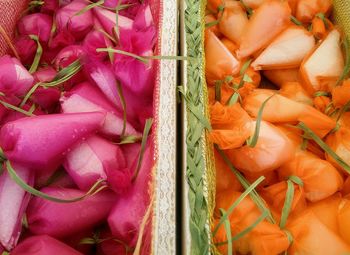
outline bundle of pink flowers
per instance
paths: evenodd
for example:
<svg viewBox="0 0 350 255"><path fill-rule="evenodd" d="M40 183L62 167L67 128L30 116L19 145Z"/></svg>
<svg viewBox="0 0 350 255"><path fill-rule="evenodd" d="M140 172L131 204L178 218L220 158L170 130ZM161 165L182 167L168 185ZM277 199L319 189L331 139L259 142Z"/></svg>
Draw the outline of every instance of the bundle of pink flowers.
<svg viewBox="0 0 350 255"><path fill-rule="evenodd" d="M154 163L153 144L147 137L152 136L151 125L156 69L155 53L157 32L149 1L123 0L90 1L86 0L46 0L31 2L28 9L17 24L17 35L12 45L14 50L0 59L0 161L2 166L0 170L0 254L23 255L39 255L58 254L62 255L97 254L103 255L132 254L136 246L141 246L141 254L148 254L150 249L150 222L145 219L151 200L152 167ZM147 221L146 227L139 227Z"/></svg>

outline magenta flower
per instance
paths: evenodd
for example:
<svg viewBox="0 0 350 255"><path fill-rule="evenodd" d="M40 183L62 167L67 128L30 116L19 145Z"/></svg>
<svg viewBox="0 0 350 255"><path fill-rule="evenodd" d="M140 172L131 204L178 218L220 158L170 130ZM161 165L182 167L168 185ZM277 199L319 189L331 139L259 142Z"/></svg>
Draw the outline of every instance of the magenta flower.
<svg viewBox="0 0 350 255"><path fill-rule="evenodd" d="M75 43L75 39L73 35L68 31L66 30L61 30L63 31L58 31L52 39L49 44L49 48L52 50L53 49L62 48L71 45ZM50 56L52 55L49 49L43 52L47 54ZM57 53L52 54L55 55L50 59L48 59L48 62L50 62L56 54ZM50 52L47 52L48 51Z"/></svg>
<svg viewBox="0 0 350 255"><path fill-rule="evenodd" d="M77 202L65 204L53 202L36 197L34 197L30 202L27 211L27 215L29 230L34 234L47 234L54 237L61 238L69 236L82 231L87 230L102 222L108 215L116 199L116 195L112 192L106 190ZM41 191L53 196L63 199L70 199L84 195L84 192L76 189L72 189L48 187L41 190Z"/></svg>
<svg viewBox="0 0 350 255"><path fill-rule="evenodd" d="M123 119L122 115L110 101L104 96L100 90L89 83L85 82L75 86L70 92L66 92L61 99L61 108L64 113L74 113L85 112L98 111L106 113L106 117L102 127L100 131L105 134L109 136L120 136L122 132L123 128ZM141 135L133 127L131 124L127 123L125 133L127 135Z"/></svg>
<svg viewBox="0 0 350 255"><path fill-rule="evenodd" d="M59 6L59 1L57 0L45 0L43 5L42 5L40 10L43 14L44 13L52 14L58 10Z"/></svg>
<svg viewBox="0 0 350 255"><path fill-rule="evenodd" d="M40 235L38 236L33 236L26 239L19 244L11 253L11 255L59 255L57 254L64 255L83 255L83 254L75 250L69 246L49 236L45 235Z"/></svg>
<svg viewBox="0 0 350 255"><path fill-rule="evenodd" d="M153 93L153 85L155 78L154 60L151 60L147 63L143 63L136 59L122 54L116 56L114 66L114 71L116 76L122 83L126 87L133 92L139 95L149 95ZM155 27L151 26L141 32L133 30L129 33L124 35L121 39L122 50L133 53L140 56L153 56L153 47L155 46L156 32Z"/></svg>
<svg viewBox="0 0 350 255"><path fill-rule="evenodd" d="M61 94L60 90L57 88L51 87L53 88L47 88L39 87L33 94L31 98L33 102L37 104L42 108L47 110L51 110L56 106L58 105Z"/></svg>
<svg viewBox="0 0 350 255"><path fill-rule="evenodd" d="M68 66L74 62L75 61L84 57L86 53L85 52L83 47L79 45L72 45L64 48L58 53L55 59L55 65L57 69L60 69Z"/></svg>
<svg viewBox="0 0 350 255"><path fill-rule="evenodd" d="M49 82L53 80L57 74L57 71L53 68L50 66L46 66L48 67L41 68L34 73L33 72L33 76L36 82Z"/></svg>
<svg viewBox="0 0 350 255"><path fill-rule="evenodd" d="M138 10L138 12L134 20L133 28L137 30L142 30L154 25L153 17L151 12L150 5L142 5Z"/></svg>
<svg viewBox="0 0 350 255"><path fill-rule="evenodd" d="M19 36L15 41L15 46L16 48L22 63L26 65L31 65L34 59L37 49L37 43L28 36Z"/></svg>
<svg viewBox="0 0 350 255"><path fill-rule="evenodd" d="M80 15L75 15L80 11L88 5L88 2L81 0L75 0L70 3L59 9L56 14L56 20L58 32L59 31L67 30L78 40L82 39L93 27L93 23L92 12L89 10Z"/></svg>
<svg viewBox="0 0 350 255"><path fill-rule="evenodd" d="M48 15L41 13L34 13L36 14L31 14L23 16L24 17L20 19L18 23L18 31L20 35L34 35L38 36L39 40L46 43L49 41L51 33L52 25L52 17Z"/></svg>
<svg viewBox="0 0 350 255"><path fill-rule="evenodd" d="M34 80L32 76L20 62L16 58L12 58L6 55L0 58L0 91L6 95L10 95L23 96L29 90L32 85Z"/></svg>
<svg viewBox="0 0 350 255"><path fill-rule="evenodd" d="M93 9L94 13L100 22L106 32L110 34L110 35L114 35L114 30L116 26L116 16L115 12L99 7L97 7ZM133 24L133 20L121 15L118 15L118 25L120 32L121 33L126 34L122 32L126 30L128 31L132 29Z"/></svg>
<svg viewBox="0 0 350 255"><path fill-rule="evenodd" d="M29 202L30 197L29 193L27 193L11 179L7 171L4 171L0 177L0 243L8 250L12 250L17 243L18 240L21 233L22 225L22 218ZM34 177L33 172L19 165L13 164L13 168L15 169L17 173L24 181L30 185L33 185L34 181Z"/></svg>
<svg viewBox="0 0 350 255"><path fill-rule="evenodd" d="M5 155L9 160L26 165L35 170L47 171L50 169L55 169L61 162L66 153L78 142L96 132L101 126L105 118L105 114L100 112L94 112L92 113L60 114L44 115L24 118L11 122L7 123L1 128L0 135L0 146L3 150Z"/></svg>
<svg viewBox="0 0 350 255"><path fill-rule="evenodd" d="M141 222L145 214L150 202L149 188L149 184L151 180L151 171L153 163L153 153L151 148L149 145L145 152L141 168L138 176L136 180L127 192L121 195L115 204L108 218L108 223L113 235L118 239L122 240L130 246L135 246L137 239Z"/></svg>
<svg viewBox="0 0 350 255"><path fill-rule="evenodd" d="M91 137L73 147L71 151L67 154L64 164L66 170L81 190L88 190L94 183L100 179L106 179L106 169L110 170L111 167L114 172L120 173L120 179L125 178L120 170L124 169L126 165L124 154L118 146L98 136L91 136Z"/></svg>
<svg viewBox="0 0 350 255"><path fill-rule="evenodd" d="M101 32L97 31L91 31L85 38L83 42L83 46L85 50L90 57L95 57L101 60L105 60L108 55L108 53L104 52L97 52L96 49L101 48L107 48L112 46L112 44L110 40Z"/></svg>

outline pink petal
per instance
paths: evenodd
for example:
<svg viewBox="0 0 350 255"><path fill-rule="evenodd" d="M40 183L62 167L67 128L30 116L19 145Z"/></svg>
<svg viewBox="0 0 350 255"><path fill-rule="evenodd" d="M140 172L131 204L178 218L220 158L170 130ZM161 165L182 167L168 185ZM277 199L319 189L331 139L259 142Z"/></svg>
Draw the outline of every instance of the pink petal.
<svg viewBox="0 0 350 255"><path fill-rule="evenodd" d="M49 236L45 235L40 235L38 236L33 236L26 239L17 246L11 253L11 255L59 255L57 254L64 255L84 255L65 244Z"/></svg>
<svg viewBox="0 0 350 255"><path fill-rule="evenodd" d="M112 11L98 7L97 7L93 9L94 13L102 25L105 31L111 35L114 35L114 29L116 26L116 13ZM132 28L133 22L132 20L128 18L121 15L118 15L118 22L119 30L129 30Z"/></svg>
<svg viewBox="0 0 350 255"><path fill-rule="evenodd" d="M35 14L31 14L23 16L18 22L18 31L20 35L34 35L38 36L40 41L45 43L48 42L51 34L52 24L52 17L48 15L40 13L33 13Z"/></svg>
<svg viewBox="0 0 350 255"><path fill-rule="evenodd" d="M97 59L103 60L107 58L108 57L108 53L104 52L97 52L96 49L101 48L107 48L112 46L112 44L110 40L101 32L97 31L91 31L85 38L83 42L83 46L85 50L89 55L89 56L99 58Z"/></svg>
<svg viewBox="0 0 350 255"><path fill-rule="evenodd" d="M35 234L47 234L54 237L61 238L89 229L102 222L107 216L111 209L116 198L115 194L110 191L103 191L81 201L67 204L57 203L42 199L37 197L33 198L29 204L27 211L27 217L30 231ZM68 199L78 197L84 195L83 191L73 189L55 188L48 187L41 190L41 191L53 196L63 199Z"/></svg>
<svg viewBox="0 0 350 255"><path fill-rule="evenodd" d="M22 96L29 90L32 85L34 80L32 76L16 58L12 58L6 55L0 58L0 91L7 95L11 95Z"/></svg>
<svg viewBox="0 0 350 255"><path fill-rule="evenodd" d="M108 224L114 236L119 239L125 242L130 246L135 246L141 222L145 214L150 201L149 190L149 184L151 180L151 171L153 163L153 154L152 149L150 146L146 149L140 171L138 176L132 187L125 193L121 195L115 204L108 218Z"/></svg>
<svg viewBox="0 0 350 255"><path fill-rule="evenodd" d="M91 113L67 114L60 114L44 115L24 118L11 122L5 124L0 131L0 146L9 160L27 165L36 170L43 170L54 169L60 164L62 159L75 143L90 135L99 129L105 118L105 114L100 112L95 112Z"/></svg>
<svg viewBox="0 0 350 255"><path fill-rule="evenodd" d="M105 134L109 136L120 136L122 132L123 126L123 118L121 113L117 111L116 107L111 104L101 92L101 91L93 86L89 83L85 82L80 84L76 86L69 92L64 94L64 95L61 99L61 108L64 113L85 112L100 111L106 113L106 118L101 130ZM126 135L141 135L133 127L131 124L127 123L126 126Z"/></svg>
<svg viewBox="0 0 350 255"><path fill-rule="evenodd" d="M84 57L86 53L83 47L79 45L72 45L64 48L58 53L55 59L55 63L56 69L61 69L68 66L74 62L75 61Z"/></svg>
<svg viewBox="0 0 350 255"><path fill-rule="evenodd" d="M125 159L123 153L119 147L100 137L96 136L91 136L91 137L75 146L68 154L64 163L64 167L80 189L87 190L98 180L107 178L105 170L109 165L113 165L113 170L117 171L125 167Z"/></svg>
<svg viewBox="0 0 350 255"><path fill-rule="evenodd" d="M4 171L0 177L0 243L8 250L13 249L17 242L21 233L22 225L22 218L29 202L30 197L29 193L27 193L11 179L7 171ZM34 181L34 177L33 173L29 170L21 166L12 163L12 167L16 170L16 172L24 181L30 185L33 185Z"/></svg>
<svg viewBox="0 0 350 255"><path fill-rule="evenodd" d="M44 109L49 110L58 105L61 94L60 90L57 88L51 87L53 88L47 88L39 87L33 94L31 98L33 102L40 106L40 107Z"/></svg>
<svg viewBox="0 0 350 255"><path fill-rule="evenodd" d="M52 14L58 10L59 6L59 2L56 0L45 0L43 5L42 5L40 10L43 14L44 13Z"/></svg>
<svg viewBox="0 0 350 255"><path fill-rule="evenodd" d="M79 16L75 14L87 6L89 4L85 1L81 0L75 0L61 8L57 11L56 16L57 27L58 31L62 31L66 29L77 39L81 39L92 29L93 25L93 19L91 10L85 12Z"/></svg>
<svg viewBox="0 0 350 255"><path fill-rule="evenodd" d="M51 50L52 49L53 49L65 47L71 45L75 43L75 39L71 32L70 32L66 30L61 30L63 31L58 31L57 33L50 42L49 46ZM47 62L49 62L53 59L48 59ZM47 51L44 51L44 56L46 52L47 54ZM56 55L55 53L54 55Z"/></svg>
<svg viewBox="0 0 350 255"><path fill-rule="evenodd" d="M36 82L49 82L53 80L56 76L57 75L57 71L53 68L50 66L46 66L48 67L41 68L33 74L33 76Z"/></svg>
<svg viewBox="0 0 350 255"><path fill-rule="evenodd" d="M31 65L34 59L34 57L36 53L37 47L37 43L28 36L21 36L16 39L15 44L16 49L20 57L22 63L26 65Z"/></svg>
<svg viewBox="0 0 350 255"><path fill-rule="evenodd" d="M140 7L138 12L134 20L133 28L140 30L144 29L152 25L154 25L154 23L150 7L150 5L142 5L144 6Z"/></svg>

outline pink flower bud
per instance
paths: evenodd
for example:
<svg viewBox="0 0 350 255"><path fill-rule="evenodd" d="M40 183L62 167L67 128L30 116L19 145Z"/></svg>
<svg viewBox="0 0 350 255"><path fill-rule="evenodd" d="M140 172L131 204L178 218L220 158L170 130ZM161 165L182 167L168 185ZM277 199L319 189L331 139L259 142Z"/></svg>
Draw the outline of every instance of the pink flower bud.
<svg viewBox="0 0 350 255"><path fill-rule="evenodd" d="M99 179L106 179L106 169L110 170L112 167L113 172L120 173L120 178L124 178L122 169L123 170L126 165L125 158L121 149L116 145L98 136L91 136L90 138L78 144L68 153L64 163L64 167L80 189L87 190Z"/></svg>
<svg viewBox="0 0 350 255"><path fill-rule="evenodd" d="M36 82L50 82L54 79L57 74L57 71L53 68L49 66L48 66L44 68L41 68L33 74L33 76Z"/></svg>
<svg viewBox="0 0 350 255"><path fill-rule="evenodd" d="M33 94L31 98L33 102L40 106L42 108L48 110L52 110L54 107L58 105L61 94L60 90L57 88L53 87L51 88L47 88L39 87Z"/></svg>
<svg viewBox="0 0 350 255"><path fill-rule="evenodd" d="M24 17L20 19L18 23L18 30L20 35L34 35L38 36L39 40L42 42L48 42L51 34L52 24L52 19L53 18L48 15L40 13L34 13L36 14L31 14L23 16Z"/></svg>
<svg viewBox="0 0 350 255"><path fill-rule="evenodd" d="M30 194L25 191L12 180L9 175L7 171L4 171L0 177L0 227L0 243L8 250L13 249L17 242L21 233L22 225L22 218L24 214L30 199ZM34 185L34 177L33 172L21 166L16 164L12 164L12 166L16 171L16 172L24 181L30 185Z"/></svg>
<svg viewBox="0 0 350 255"><path fill-rule="evenodd" d="M136 243L140 227L140 223L145 215L148 206L150 202L149 188L149 184L151 180L151 171L153 164L153 153L149 143L146 149L141 167L137 178L129 190L125 193L120 195L111 212L108 218L108 223L113 235L117 238L127 243L128 245L133 247Z"/></svg>
<svg viewBox="0 0 350 255"><path fill-rule="evenodd" d="M94 13L102 25L105 31L111 35L114 35L114 30L116 26L116 13L112 11L98 7L97 7L93 9ZM118 25L120 32L127 30L127 31L131 30L133 25L133 21L130 19L126 17L119 14L118 17Z"/></svg>
<svg viewBox="0 0 350 255"><path fill-rule="evenodd" d="M6 157L13 162L17 162L29 166L34 170L49 171L49 169L55 169L61 162L63 158L75 143L92 134L99 129L105 118L105 114L100 112L94 112L90 113L62 114L44 115L24 118L11 122L7 123L1 128L0 135L0 146L3 150Z"/></svg>
<svg viewBox="0 0 350 255"><path fill-rule="evenodd" d="M102 60L107 59L105 58L109 56L107 52L97 52L96 49L101 48L107 48L112 46L112 44L110 40L101 32L97 31L92 31L86 36L83 42L83 46L85 50L89 55L89 56L98 58L98 59Z"/></svg>
<svg viewBox="0 0 350 255"><path fill-rule="evenodd" d="M49 236L45 235L41 235L39 236L33 236L26 239L19 244L11 253L11 255L52 255L56 254L65 255L83 255L83 254L75 250L69 246Z"/></svg>
<svg viewBox="0 0 350 255"><path fill-rule="evenodd" d="M34 59L37 49L37 43L28 36L21 36L17 38L15 42L15 46L20 57L22 63L26 65L31 65Z"/></svg>
<svg viewBox="0 0 350 255"><path fill-rule="evenodd" d="M154 25L153 17L151 12L150 5L142 5L138 10L138 12L134 20L133 28L137 30L142 30L151 26L155 26Z"/></svg>
<svg viewBox="0 0 350 255"><path fill-rule="evenodd" d="M46 234L58 238L66 237L91 228L100 223L107 217L116 199L116 195L110 191L106 190L77 202L65 204L53 202L36 197L34 197L30 202L27 211L27 215L29 230L34 234ZM63 199L70 199L84 195L84 192L77 189L72 189L48 187L41 190L41 191L53 196Z"/></svg>
<svg viewBox="0 0 350 255"><path fill-rule="evenodd" d="M59 6L59 1L57 0L45 0L44 3L41 8L41 12L44 13L52 14L58 10Z"/></svg>
<svg viewBox="0 0 350 255"><path fill-rule="evenodd" d="M12 58L6 55L0 58L0 91L6 95L10 95L23 96L29 90L32 85L34 80L32 76L23 66L16 58Z"/></svg>
<svg viewBox="0 0 350 255"><path fill-rule="evenodd" d="M55 65L57 69L61 69L68 66L74 62L75 61L84 57L86 53L85 52L82 46L78 45L72 45L64 48L59 52L55 59Z"/></svg>
<svg viewBox="0 0 350 255"><path fill-rule="evenodd" d="M122 115L116 108L102 93L99 89L87 82L85 82L75 86L70 92L65 93L61 100L61 108L64 113L72 113L85 112L98 111L106 113L106 117L102 127L100 131L104 134L115 137L121 135L123 128L123 119ZM142 135L134 129L132 125L128 122L126 125L125 135Z"/></svg>
<svg viewBox="0 0 350 255"><path fill-rule="evenodd" d="M57 11L56 16L57 27L58 31L67 30L78 40L82 39L93 27L93 21L92 14L91 10L89 10L80 15L75 15L80 11L88 5L88 2L81 0L74 0Z"/></svg>

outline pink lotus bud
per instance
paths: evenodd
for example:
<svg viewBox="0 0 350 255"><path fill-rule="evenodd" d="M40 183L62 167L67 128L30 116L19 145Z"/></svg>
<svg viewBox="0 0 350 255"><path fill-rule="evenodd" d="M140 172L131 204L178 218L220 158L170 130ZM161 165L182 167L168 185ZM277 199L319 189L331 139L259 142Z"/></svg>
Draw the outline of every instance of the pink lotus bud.
<svg viewBox="0 0 350 255"><path fill-rule="evenodd" d="M48 15L40 13L36 13L32 14L26 15L18 21L18 31L20 35L34 35L38 36L39 40L42 42L48 42L50 38L52 26L52 17Z"/></svg>
<svg viewBox="0 0 350 255"><path fill-rule="evenodd" d="M155 26L154 25L153 17L151 12L150 5L143 5L143 6L139 8L138 12L134 20L133 28L137 30L142 30L151 26Z"/></svg>
<svg viewBox="0 0 350 255"><path fill-rule="evenodd" d="M123 118L121 113L117 111L116 107L111 104L102 93L99 89L93 86L89 82L85 82L75 86L70 92L65 93L61 100L61 108L64 113L72 113L83 112L100 111L106 113L106 118L101 130L105 134L111 136L117 136L121 135L123 128ZM142 135L136 131L133 126L127 123L125 133L127 135Z"/></svg>
<svg viewBox="0 0 350 255"><path fill-rule="evenodd" d="M22 63L26 65L31 65L34 59L37 49L37 43L28 36L21 36L17 38L15 42L15 46L20 57Z"/></svg>
<svg viewBox="0 0 350 255"><path fill-rule="evenodd" d="M13 111L9 110L6 116L3 118L2 123L12 122L13 121L27 117L25 114L15 111ZM22 108L23 110L28 111L29 111L32 106L32 104L28 104L27 102ZM45 113L38 108L36 108L33 113L33 114L38 115L42 115Z"/></svg>
<svg viewBox="0 0 350 255"><path fill-rule="evenodd" d="M82 46L78 45L72 45L64 48L58 53L55 59L55 65L57 69L60 69L68 66L74 62L75 61L81 58L86 54Z"/></svg>
<svg viewBox="0 0 350 255"><path fill-rule="evenodd" d="M82 39L93 27L93 21L92 14L91 10L89 10L80 15L75 15L80 11L88 5L88 2L81 0L75 0L70 3L57 11L56 16L57 27L58 31L67 30L78 40Z"/></svg>
<svg viewBox="0 0 350 255"><path fill-rule="evenodd" d="M26 239L19 244L11 253L11 255L59 255L57 254L64 255L83 255L83 254L75 250L69 246L49 236L45 235L41 235L39 236L33 236Z"/></svg>
<svg viewBox="0 0 350 255"><path fill-rule="evenodd" d="M58 105L61 94L60 90L57 88L51 87L53 88L47 88L39 87L33 94L31 98L33 102L37 104L42 108L47 110L51 110L53 108Z"/></svg>
<svg viewBox="0 0 350 255"><path fill-rule="evenodd" d="M111 35L114 35L114 30L116 26L116 13L112 11L98 7L97 7L93 9L94 13L102 25L105 31ZM118 17L118 25L120 32L121 33L126 34L122 32L126 30L128 31L131 30L133 25L133 21L130 19L126 17L119 14Z"/></svg>
<svg viewBox="0 0 350 255"><path fill-rule="evenodd" d="M29 90L32 85L34 80L32 76L23 66L16 58L12 58L6 55L0 58L0 91L6 95L10 95L23 96Z"/></svg>
<svg viewBox="0 0 350 255"><path fill-rule="evenodd" d="M104 60L107 56L108 58L108 53L104 52L97 52L96 49L101 48L107 48L112 46L112 44L110 40L101 32L97 31L92 31L86 36L83 42L83 46L85 50L89 55L89 56L99 58L97 59Z"/></svg>
<svg viewBox="0 0 350 255"><path fill-rule="evenodd" d="M57 0L45 0L43 5L41 7L41 12L44 13L52 14L58 10L59 6L59 1Z"/></svg>
<svg viewBox="0 0 350 255"><path fill-rule="evenodd" d="M148 95L152 94L154 85L155 75L154 61L151 60L145 64L134 58L124 55L117 55L115 59L114 70L116 76L122 83L125 86L133 92L143 96L146 93ZM141 32L134 30L125 35L121 39L122 50L133 53L140 56L153 56L153 47L155 46L156 32L155 27L151 26Z"/></svg>
<svg viewBox="0 0 350 255"><path fill-rule="evenodd" d="M112 192L106 190L77 202L65 204L53 202L36 197L30 201L27 211L27 216L29 228L30 231L35 234L47 234L54 237L61 238L89 229L102 222L108 215L116 199L116 195ZM69 189L48 187L41 190L41 191L52 196L64 199L69 199L82 196L85 192L75 189Z"/></svg>
<svg viewBox="0 0 350 255"><path fill-rule="evenodd" d="M6 157L13 162L17 162L31 167L31 169L48 171L50 169L55 169L61 162L63 158L75 143L90 135L99 129L105 118L105 114L100 112L94 112L90 113L62 114L44 115L24 118L11 122L7 123L1 128L0 135L0 146L3 150Z"/></svg>
<svg viewBox="0 0 350 255"><path fill-rule="evenodd" d="M52 49L61 48L71 45L75 43L75 39L73 35L69 31L65 30L61 30L63 31L58 31L57 33L50 42L49 46L51 50ZM52 61L52 59L49 59L49 61ZM43 52L46 53L46 51Z"/></svg>
<svg viewBox="0 0 350 255"><path fill-rule="evenodd" d="M108 218L108 224L114 236L119 239L127 243L128 245L133 247L136 243L140 227L140 223L144 217L150 202L149 188L149 184L151 180L151 171L153 164L153 154L150 142L146 149L138 177L128 191L120 196L114 206Z"/></svg>
<svg viewBox="0 0 350 255"><path fill-rule="evenodd" d="M8 250L13 249L17 242L21 233L22 225L22 218L24 214L30 199L30 194L25 191L12 180L9 175L7 171L5 170L0 177L0 243ZM12 166L16 171L16 172L24 181L30 185L34 185L34 177L33 172L21 166L16 164L12 164Z"/></svg>
<svg viewBox="0 0 350 255"><path fill-rule="evenodd" d="M0 105L0 118L1 122L0 126L8 121L6 121L7 115L8 115L12 113L13 111L5 107L1 104ZM10 96L4 97L0 97L0 99L4 101L5 102L9 103L13 105L17 105L20 104L21 100L17 97L12 95Z"/></svg>
<svg viewBox="0 0 350 255"><path fill-rule="evenodd" d="M124 169L126 165L125 158L121 149L116 145L98 136L91 136L91 137L75 146L67 155L64 165L65 169L75 182L80 189L87 190L99 179L106 179L106 168L113 168L114 172L120 173L120 178L124 178L119 170Z"/></svg>
<svg viewBox="0 0 350 255"><path fill-rule="evenodd" d="M50 66L48 66L44 68L41 68L33 74L33 76L36 82L50 82L56 77L57 73L57 71L53 68Z"/></svg>

